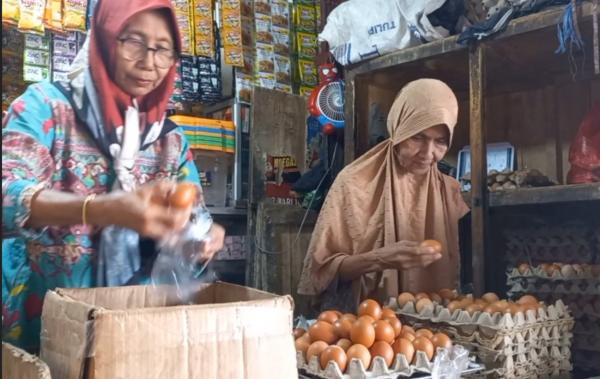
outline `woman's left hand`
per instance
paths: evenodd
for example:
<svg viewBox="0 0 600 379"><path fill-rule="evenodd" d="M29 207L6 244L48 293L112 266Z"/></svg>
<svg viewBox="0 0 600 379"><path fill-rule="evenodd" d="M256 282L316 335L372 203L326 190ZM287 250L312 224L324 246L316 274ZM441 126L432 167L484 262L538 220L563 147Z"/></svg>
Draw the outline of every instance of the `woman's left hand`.
<svg viewBox="0 0 600 379"><path fill-rule="evenodd" d="M199 260L204 261L211 260L215 254L223 249L224 245L225 230L220 224L213 223L208 233L208 238L201 246L201 250L197 253L199 253Z"/></svg>

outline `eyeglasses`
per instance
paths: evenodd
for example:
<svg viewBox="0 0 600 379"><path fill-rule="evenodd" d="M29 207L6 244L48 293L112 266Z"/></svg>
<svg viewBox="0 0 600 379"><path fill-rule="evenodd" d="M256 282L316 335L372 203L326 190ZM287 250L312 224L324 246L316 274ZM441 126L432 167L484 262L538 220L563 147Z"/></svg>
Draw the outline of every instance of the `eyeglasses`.
<svg viewBox="0 0 600 379"><path fill-rule="evenodd" d="M123 51L122 53L124 58L131 61L136 61L145 59L149 51L154 52L154 63L157 68L170 68L174 63L177 57L176 53L173 49L161 48L151 48L141 41L131 38L123 38L118 40L123 44Z"/></svg>

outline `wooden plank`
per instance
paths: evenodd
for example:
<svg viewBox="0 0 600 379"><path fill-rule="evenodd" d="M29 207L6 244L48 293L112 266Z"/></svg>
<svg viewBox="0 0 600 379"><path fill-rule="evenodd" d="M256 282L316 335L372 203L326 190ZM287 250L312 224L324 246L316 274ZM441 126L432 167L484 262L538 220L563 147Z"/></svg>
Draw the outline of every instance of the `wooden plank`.
<svg viewBox="0 0 600 379"><path fill-rule="evenodd" d="M490 193L489 198L489 207L510 206L536 204L545 204L563 202L571 202L596 201L600 200L600 183L588 183L590 184L567 185L533 188L523 188L519 189L494 192Z"/></svg>
<svg viewBox="0 0 600 379"><path fill-rule="evenodd" d="M256 203L264 197L264 174L267 155L290 155L294 157L301 172L304 172L306 148L306 119L308 114L306 101L303 97L263 88L255 87L253 93L253 104L252 109L250 151L252 166L252 174L250 180L250 201Z"/></svg>
<svg viewBox="0 0 600 379"><path fill-rule="evenodd" d="M481 295L485 288L485 252L487 213L487 182L486 135L484 111L485 81L485 45L478 44L471 47L469 53L470 79L470 132L472 193L471 204L472 226L472 253L473 275L473 289L476 296Z"/></svg>
<svg viewBox="0 0 600 379"><path fill-rule="evenodd" d="M355 146L357 126L356 121L357 114L356 110L357 110L355 94L355 81L356 79L354 75L350 73L346 73L345 82L345 120L344 143L344 164L347 165L355 159Z"/></svg>

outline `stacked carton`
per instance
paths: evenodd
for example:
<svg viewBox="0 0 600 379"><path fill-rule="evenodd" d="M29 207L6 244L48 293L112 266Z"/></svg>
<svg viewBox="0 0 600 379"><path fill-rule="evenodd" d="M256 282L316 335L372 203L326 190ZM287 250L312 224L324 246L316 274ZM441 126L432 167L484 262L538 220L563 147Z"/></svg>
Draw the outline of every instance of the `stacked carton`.
<svg viewBox="0 0 600 379"><path fill-rule="evenodd" d="M560 300L552 305L544 306L535 311L530 310L512 315L508 313L496 313L492 315L486 312L477 312L470 314L460 308L451 313L446 307L436 304L425 308L417 312L413 303L409 302L399 309L394 299L391 303L403 317L403 320L414 327L425 327L447 333L456 343L464 346L475 354L486 367L484 373L487 377L518 378L529 378L566 375L571 370L570 355L573 321L566 306Z"/></svg>
<svg viewBox="0 0 600 379"><path fill-rule="evenodd" d="M556 263L549 265L530 266L526 264L510 269L507 274L510 295L517 296L523 293L531 293L546 301L551 301L556 298L561 298L570 308L575 319L573 349L574 362L577 367L594 372L600 372L600 266L596 265L576 264L561 264Z"/></svg>

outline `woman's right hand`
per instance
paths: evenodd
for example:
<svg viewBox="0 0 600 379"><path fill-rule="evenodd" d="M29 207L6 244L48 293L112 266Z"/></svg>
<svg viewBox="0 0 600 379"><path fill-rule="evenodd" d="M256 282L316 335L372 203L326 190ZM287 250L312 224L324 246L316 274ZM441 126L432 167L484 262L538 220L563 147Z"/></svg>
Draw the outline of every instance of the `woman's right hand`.
<svg viewBox="0 0 600 379"><path fill-rule="evenodd" d="M419 247L420 242L409 241L403 240L390 245L379 248L373 251L378 260L389 269L405 270L415 268L423 268L440 259L442 255L428 248Z"/></svg>
<svg viewBox="0 0 600 379"><path fill-rule="evenodd" d="M144 236L157 239L182 229L190 217L192 207L183 208L171 207L169 203L169 196L174 192L177 183L169 181L157 181L140 186L135 192L115 191L97 198L89 204L90 220L101 218L101 222L95 223L102 225L116 225L132 229Z"/></svg>

